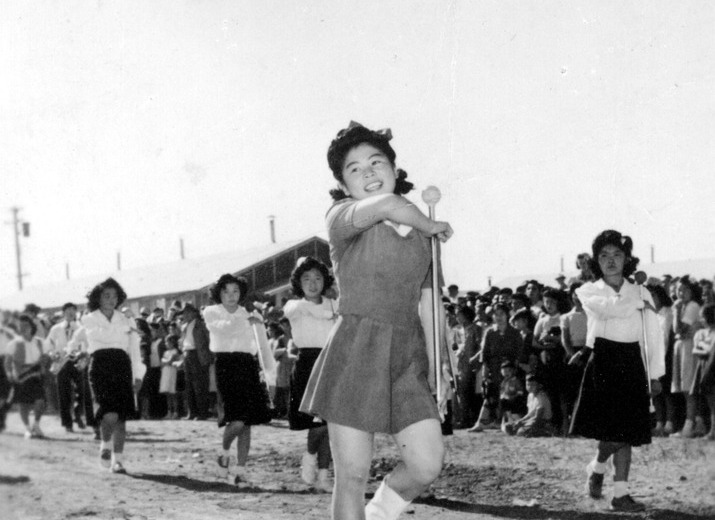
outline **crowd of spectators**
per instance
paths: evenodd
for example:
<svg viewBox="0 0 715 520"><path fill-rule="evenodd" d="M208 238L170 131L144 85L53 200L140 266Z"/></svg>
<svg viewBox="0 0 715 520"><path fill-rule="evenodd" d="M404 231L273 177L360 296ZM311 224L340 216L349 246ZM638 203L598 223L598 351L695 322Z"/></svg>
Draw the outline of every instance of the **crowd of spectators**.
<svg viewBox="0 0 715 520"><path fill-rule="evenodd" d="M443 299L447 320L447 344L453 360L454 393L451 399L451 426L477 433L491 428L522 436L567 435L584 367L568 362L586 343L586 316L574 291L579 285L592 280L586 253L577 257L580 274L570 279L559 276L550 287L531 279L515 287L492 287L483 292L461 292L456 285L449 286ZM147 368L142 384L135 389L140 419L206 419L217 415L216 384L208 338L199 310L192 304L174 300L168 309L143 307L135 317L128 306L120 310L134 321L141 340L142 359ZM699 365L697 350L693 353L693 337L699 328L707 327L700 317L700 308L715 301L712 279L693 280L688 276L673 277L666 275L660 279L650 278L645 284L653 296L666 343L668 371L663 381L664 392L655 399L656 411L654 434L693 437L713 434L713 410L708 410L707 399L692 389L692 372ZM81 345L71 345L59 351L47 337L52 327L68 318L64 311L49 315L29 303L23 313L3 311L0 333L0 355L8 358L7 345L18 335L21 316L31 318L44 345L42 369L46 401L50 411L60 411L57 374L73 347L79 375L72 383L74 399L70 406L78 427L93 426L86 388L86 363L82 363ZM277 376L271 394L276 419L287 417L290 375L296 356L289 323L277 304L254 302L252 306L262 314L277 367ZM4 428L5 416L12 403L12 375L0 369L0 431ZM73 425L63 419L64 427L71 432Z"/></svg>

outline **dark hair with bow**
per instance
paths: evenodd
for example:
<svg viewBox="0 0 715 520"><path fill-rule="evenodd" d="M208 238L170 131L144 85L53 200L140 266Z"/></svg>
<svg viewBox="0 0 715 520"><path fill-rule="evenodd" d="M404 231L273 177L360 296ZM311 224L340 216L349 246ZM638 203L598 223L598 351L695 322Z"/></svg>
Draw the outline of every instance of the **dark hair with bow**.
<svg viewBox="0 0 715 520"><path fill-rule="evenodd" d="M389 143L392 138L392 134L389 128L375 131L371 130L356 122L351 121L347 128L340 130L329 146L327 157L328 163L333 175L338 182L343 183L343 169L345 157L354 148L364 143L370 144L384 153L394 168L395 164L396 153ZM397 176L394 194L406 194L414 188L413 184L406 180L407 174L403 169L396 169ZM330 194L335 201L341 200L349 196L339 187L330 191Z"/></svg>
<svg viewBox="0 0 715 520"><path fill-rule="evenodd" d="M636 270L639 262L638 258L632 256L633 243L631 238L615 230L605 230L598 235L594 240L592 244L592 258L588 261L596 280L603 278L603 273L600 268L598 261L598 257L602 249L608 245L611 245L619 249L625 254L626 258L623 270L623 276L627 277L633 274Z"/></svg>

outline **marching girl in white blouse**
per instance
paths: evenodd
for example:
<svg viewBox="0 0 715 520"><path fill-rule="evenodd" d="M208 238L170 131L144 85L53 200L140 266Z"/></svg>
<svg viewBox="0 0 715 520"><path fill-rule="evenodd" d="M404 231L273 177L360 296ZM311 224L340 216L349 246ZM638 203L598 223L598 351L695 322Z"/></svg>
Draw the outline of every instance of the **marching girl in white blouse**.
<svg viewBox="0 0 715 520"><path fill-rule="evenodd" d="M216 384L221 404L219 408L218 427L225 427L222 440L223 452L218 458L218 463L225 477L229 478L231 461L230 452L232 441L237 438L237 467L233 483L238 484L247 480L245 467L250 449L251 437L251 426L270 422L272 414L267 387L259 358L272 367L273 359L270 351L262 352L253 327L263 323L258 315L249 313L243 306L248 288L247 280L224 273L210 290L211 299L217 304L207 306L202 313L210 336L210 350L215 353Z"/></svg>
<svg viewBox="0 0 715 520"><path fill-rule="evenodd" d="M324 296L332 285L334 280L325 264L311 257L300 258L291 276L292 292L301 299L288 300L283 310L291 325L293 343L298 349L298 358L291 375L290 392L289 424L291 430L308 430L307 449L302 458L301 477L306 483L326 492L331 491L333 487L327 476L331 457L327 423L299 411L300 405L312 370L318 356L324 347L335 322L337 305L335 301Z"/></svg>
<svg viewBox="0 0 715 520"><path fill-rule="evenodd" d="M95 405L95 418L99 425L101 439L100 450L100 464L115 473L126 473L123 463L123 452L126 435L126 420L136 419L136 411L134 393L134 383L141 380L146 368L141 362L139 347L140 338L133 321L117 310L127 298L125 291L112 277L95 286L88 294L87 313L81 320L81 326L71 340L68 348L75 349L83 343L87 343L87 351L90 356L89 379Z"/></svg>
<svg viewBox="0 0 715 520"><path fill-rule="evenodd" d="M588 466L588 490L591 498L601 498L604 477L608 460L612 455L615 469L613 497L610 508L620 511L642 511L646 506L632 499L628 491L628 484L632 447L651 443L651 431L649 409L649 390L654 394L661 392L659 379L665 372L663 336L658 323L650 293L645 289L631 283L625 278L635 272L639 260L632 256L633 240L616 231L606 230L596 237L592 246L592 269L597 281L586 283L576 291L587 315L588 322L586 347L573 357L589 357L574 414L570 433L599 440L597 455Z"/></svg>

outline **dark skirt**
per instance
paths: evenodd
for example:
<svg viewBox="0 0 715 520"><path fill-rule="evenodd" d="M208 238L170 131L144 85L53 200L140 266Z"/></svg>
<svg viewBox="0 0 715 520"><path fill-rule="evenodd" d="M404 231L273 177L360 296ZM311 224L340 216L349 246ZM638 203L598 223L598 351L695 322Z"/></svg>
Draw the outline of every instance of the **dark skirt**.
<svg viewBox="0 0 715 520"><path fill-rule="evenodd" d="M602 441L624 443L635 446L651 443L651 430L649 410L648 382L638 343L621 343L596 337L592 355L586 366L578 398L574 410L570 434L577 435Z"/></svg>
<svg viewBox="0 0 715 520"><path fill-rule="evenodd" d="M268 391L256 356L247 353L231 352L229 353L217 353L215 366L217 388L222 406L219 407L218 426L222 427L231 422L240 421L247 425L265 424L271 421L272 413Z"/></svg>
<svg viewBox="0 0 715 520"><path fill-rule="evenodd" d="M19 376L20 381L15 384L13 403L32 405L37 401L45 399L44 387L41 368L39 364L24 367Z"/></svg>
<svg viewBox="0 0 715 520"><path fill-rule="evenodd" d="M96 422L100 422L106 413L116 413L121 422L137 418L133 387L133 378L130 358L123 349L99 349L91 354L88 375L94 403Z"/></svg>
<svg viewBox="0 0 715 520"><path fill-rule="evenodd" d="M298 350L298 358L291 373L290 385L289 424L291 430L304 430L328 424L311 415L299 411L300 406L314 365L322 350L321 348L302 348Z"/></svg>

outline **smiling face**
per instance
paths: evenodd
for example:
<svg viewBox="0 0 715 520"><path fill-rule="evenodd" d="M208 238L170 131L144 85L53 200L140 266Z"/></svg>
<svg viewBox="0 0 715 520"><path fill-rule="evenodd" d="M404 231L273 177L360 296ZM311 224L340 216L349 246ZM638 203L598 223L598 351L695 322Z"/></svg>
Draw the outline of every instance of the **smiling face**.
<svg viewBox="0 0 715 520"><path fill-rule="evenodd" d="M323 276L318 269L310 269L302 274L300 278L301 288L304 294L306 300L319 302L324 288L324 280Z"/></svg>
<svg viewBox="0 0 715 520"><path fill-rule="evenodd" d="M233 283L229 283L221 290L220 294L221 302L226 309L230 311L235 311L238 306L241 294L240 288L238 284Z"/></svg>
<svg viewBox="0 0 715 520"><path fill-rule="evenodd" d="M103 313L111 315L118 304L118 295L116 289L112 287L104 289L101 293L100 298L100 309Z"/></svg>
<svg viewBox="0 0 715 520"><path fill-rule="evenodd" d="M342 172L343 180L341 187L348 195L357 200L361 200L373 196L381 194L390 194L394 193L397 175L394 166L385 154L377 148L367 143L362 143L351 149L346 156Z"/></svg>
<svg viewBox="0 0 715 520"><path fill-rule="evenodd" d="M599 266L604 277L622 276L626 258L624 251L614 245L608 244L602 248L598 255L598 260Z"/></svg>
<svg viewBox="0 0 715 520"><path fill-rule="evenodd" d="M679 283L677 287L677 298L685 304L689 303L692 299L692 290L687 284Z"/></svg>

